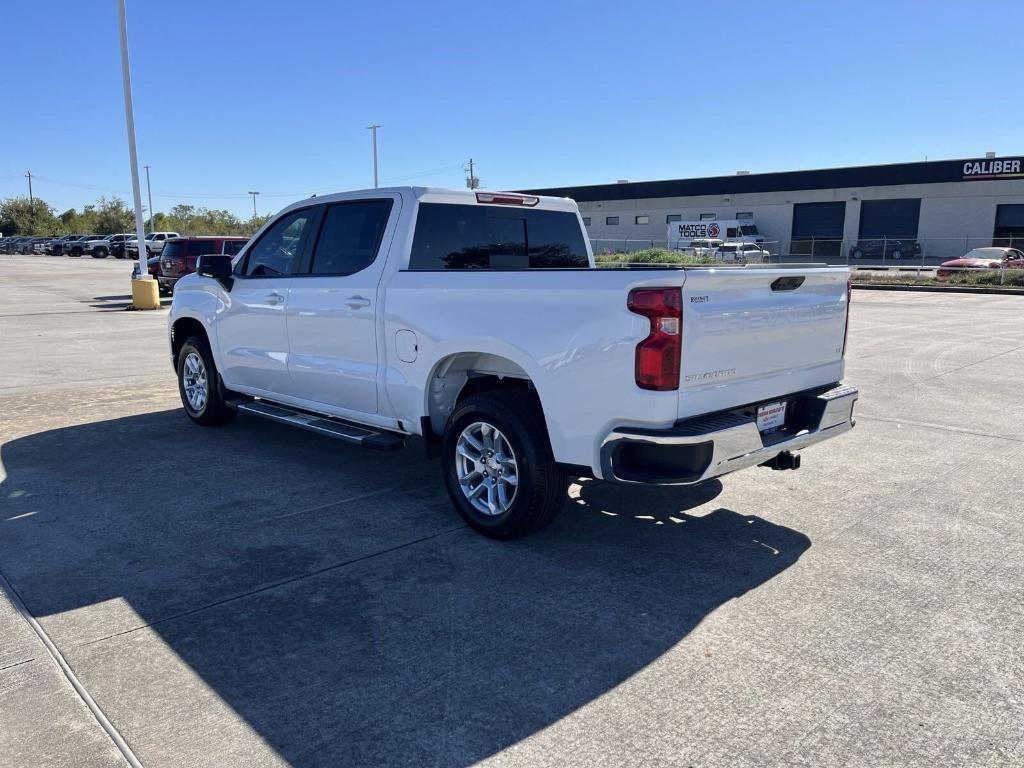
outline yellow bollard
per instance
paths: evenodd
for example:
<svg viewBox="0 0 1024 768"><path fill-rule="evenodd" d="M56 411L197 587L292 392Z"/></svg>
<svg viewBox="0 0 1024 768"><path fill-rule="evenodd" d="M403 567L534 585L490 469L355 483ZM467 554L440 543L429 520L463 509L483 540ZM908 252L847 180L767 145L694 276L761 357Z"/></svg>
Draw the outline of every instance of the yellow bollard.
<svg viewBox="0 0 1024 768"><path fill-rule="evenodd" d="M132 279L132 299L135 310L148 310L159 309L161 306L159 294L158 280L151 279Z"/></svg>

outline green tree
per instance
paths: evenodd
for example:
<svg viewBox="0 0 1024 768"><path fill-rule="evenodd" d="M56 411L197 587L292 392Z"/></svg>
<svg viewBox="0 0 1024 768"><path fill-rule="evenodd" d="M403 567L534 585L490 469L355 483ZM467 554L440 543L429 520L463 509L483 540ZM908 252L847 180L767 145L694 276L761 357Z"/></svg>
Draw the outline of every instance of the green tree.
<svg viewBox="0 0 1024 768"><path fill-rule="evenodd" d="M29 197L12 197L0 201L0 231L5 235L30 235L41 236L55 234L61 230L61 223L56 217L51 206L38 197L30 202Z"/></svg>
<svg viewBox="0 0 1024 768"><path fill-rule="evenodd" d="M94 228L89 231L98 234L113 234L134 230L134 214L120 198L107 198L101 197L96 205Z"/></svg>

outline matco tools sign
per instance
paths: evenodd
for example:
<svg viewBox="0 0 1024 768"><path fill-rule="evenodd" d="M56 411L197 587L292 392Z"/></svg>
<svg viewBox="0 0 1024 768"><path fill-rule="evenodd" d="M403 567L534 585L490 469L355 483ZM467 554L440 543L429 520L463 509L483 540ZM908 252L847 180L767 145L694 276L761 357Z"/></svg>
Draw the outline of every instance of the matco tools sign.
<svg viewBox="0 0 1024 768"><path fill-rule="evenodd" d="M1021 172L1022 158L1010 158L1008 159L989 159L965 161L963 165L963 180L985 180L1022 177L1024 173Z"/></svg>
<svg viewBox="0 0 1024 768"><path fill-rule="evenodd" d="M720 228L716 222L702 222L700 223L686 223L677 225L678 239L690 240L697 238L713 238L718 236L720 232ZM709 230L714 229L713 233Z"/></svg>

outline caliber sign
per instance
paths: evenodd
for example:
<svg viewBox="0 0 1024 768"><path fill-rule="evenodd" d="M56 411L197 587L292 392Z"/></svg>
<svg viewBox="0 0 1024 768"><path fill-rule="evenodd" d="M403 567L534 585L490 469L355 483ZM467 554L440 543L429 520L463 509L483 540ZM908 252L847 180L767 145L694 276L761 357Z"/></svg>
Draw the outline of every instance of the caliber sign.
<svg viewBox="0 0 1024 768"><path fill-rule="evenodd" d="M1009 159L990 159L966 161L963 165L963 180L979 180L1020 177L1024 175L1021 171L1022 158L1011 158Z"/></svg>

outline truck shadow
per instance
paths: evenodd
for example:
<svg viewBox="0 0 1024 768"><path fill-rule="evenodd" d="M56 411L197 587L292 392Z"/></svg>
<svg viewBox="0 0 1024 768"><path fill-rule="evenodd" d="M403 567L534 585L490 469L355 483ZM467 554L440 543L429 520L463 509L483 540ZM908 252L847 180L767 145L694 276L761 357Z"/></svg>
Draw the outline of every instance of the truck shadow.
<svg viewBox="0 0 1024 768"><path fill-rule="evenodd" d="M0 453L7 476L0 487L0 568L41 623L145 764L231 763L232 720L238 717L282 757L296 765L471 764L537 733L643 670L677 644L715 608L775 577L811 546L806 535L714 504L718 483L691 490L632 488L582 480L572 484L563 514L547 530L519 542L497 544L461 527L440 486L438 466L411 451L380 455L242 417L227 429L197 429L177 409L55 430L13 440ZM176 712L185 722L155 725L152 712ZM222 701L210 702L195 676ZM114 685L113 666L129 684Z"/></svg>

